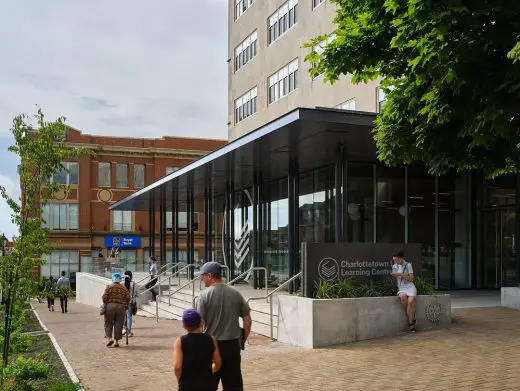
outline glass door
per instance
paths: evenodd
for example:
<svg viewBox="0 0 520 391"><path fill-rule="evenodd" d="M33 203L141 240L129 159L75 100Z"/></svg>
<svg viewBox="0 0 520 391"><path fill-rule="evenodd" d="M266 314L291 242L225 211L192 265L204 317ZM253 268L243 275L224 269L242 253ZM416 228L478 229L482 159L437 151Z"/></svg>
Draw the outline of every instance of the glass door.
<svg viewBox="0 0 520 391"><path fill-rule="evenodd" d="M515 244L516 236L515 223L516 215L514 210L508 209L498 209L494 210L489 210L484 212L484 288L497 288L514 284L516 280L516 263Z"/></svg>

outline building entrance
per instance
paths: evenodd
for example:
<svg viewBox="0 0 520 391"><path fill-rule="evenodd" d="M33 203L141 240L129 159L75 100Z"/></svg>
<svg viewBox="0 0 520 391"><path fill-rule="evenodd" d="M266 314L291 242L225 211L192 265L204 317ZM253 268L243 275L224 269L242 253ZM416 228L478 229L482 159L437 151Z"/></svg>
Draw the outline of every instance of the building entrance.
<svg viewBox="0 0 520 391"><path fill-rule="evenodd" d="M516 281L516 260L515 247L516 233L515 224L516 216L515 209L496 209L484 211L484 261L485 265L484 272L484 282L485 288L499 288L503 286L512 286Z"/></svg>

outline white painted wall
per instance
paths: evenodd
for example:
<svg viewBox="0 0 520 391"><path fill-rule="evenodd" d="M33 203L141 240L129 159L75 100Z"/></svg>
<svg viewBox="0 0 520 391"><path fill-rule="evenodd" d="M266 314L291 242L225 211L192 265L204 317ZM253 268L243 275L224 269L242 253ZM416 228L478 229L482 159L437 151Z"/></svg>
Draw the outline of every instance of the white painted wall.
<svg viewBox="0 0 520 391"><path fill-rule="evenodd" d="M78 272L76 276L77 280L76 285L76 302L83 304L99 307L102 303L102 296L105 290L106 286L112 284L110 279L83 272Z"/></svg>

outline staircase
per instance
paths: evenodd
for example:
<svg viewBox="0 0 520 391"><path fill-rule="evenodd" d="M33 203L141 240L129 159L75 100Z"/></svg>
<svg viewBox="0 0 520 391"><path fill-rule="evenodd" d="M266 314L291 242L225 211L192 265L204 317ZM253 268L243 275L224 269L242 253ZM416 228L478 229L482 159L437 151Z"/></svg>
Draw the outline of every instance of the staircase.
<svg viewBox="0 0 520 391"><path fill-rule="evenodd" d="M148 317L157 317L158 319L175 319L180 320L185 309L193 307L193 299L195 296L195 303L201 291L205 288L198 279L191 281L186 278L186 276L182 276L180 280L180 286L178 277L171 278L172 286L161 282L161 294L157 297L158 302L151 302L151 293L142 300L138 300L139 308L138 315ZM258 300L250 300L249 305L251 309L252 325L252 331L258 334L276 339L278 334L277 330L278 322L278 305L277 294L287 294L287 292L281 291L275 293L271 298L273 301L273 329L271 335L270 314L270 305L266 299ZM233 287L241 292L246 300L266 296L266 290L255 290L248 284L235 284ZM140 287L140 292L144 291L144 282ZM158 292L157 285L156 292Z"/></svg>

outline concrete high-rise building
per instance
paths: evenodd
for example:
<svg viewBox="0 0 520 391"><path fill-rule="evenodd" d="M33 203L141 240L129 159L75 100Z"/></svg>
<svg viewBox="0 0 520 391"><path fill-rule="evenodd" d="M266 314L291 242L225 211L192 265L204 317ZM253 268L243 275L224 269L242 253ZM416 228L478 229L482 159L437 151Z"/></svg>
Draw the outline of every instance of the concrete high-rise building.
<svg viewBox="0 0 520 391"><path fill-rule="evenodd" d="M311 50L302 46L314 37L323 34L333 34L335 27L333 20L336 14L336 6L327 0L229 0L229 28L228 40L229 62L229 88L228 105L229 137L230 141L246 134L296 108L334 107L351 110L378 112L385 96L379 92L377 81L364 84L353 85L349 76L342 77L333 85L323 82L323 76L312 78L308 72L312 65L304 60Z"/></svg>

